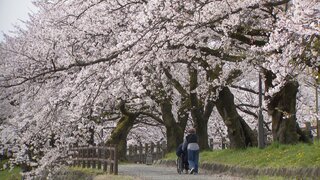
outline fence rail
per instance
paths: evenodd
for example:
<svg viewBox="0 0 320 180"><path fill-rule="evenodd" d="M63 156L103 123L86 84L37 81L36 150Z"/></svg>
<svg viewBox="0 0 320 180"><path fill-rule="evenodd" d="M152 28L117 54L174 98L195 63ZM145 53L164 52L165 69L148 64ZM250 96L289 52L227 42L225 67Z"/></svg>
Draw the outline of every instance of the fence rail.
<svg viewBox="0 0 320 180"><path fill-rule="evenodd" d="M71 154L72 156L73 166L78 166L84 168L88 168L103 169L103 171L107 172L108 165L109 167L109 173L117 175L118 173L118 166L117 149L116 147L98 146L90 146L88 147L74 147L70 148Z"/></svg>

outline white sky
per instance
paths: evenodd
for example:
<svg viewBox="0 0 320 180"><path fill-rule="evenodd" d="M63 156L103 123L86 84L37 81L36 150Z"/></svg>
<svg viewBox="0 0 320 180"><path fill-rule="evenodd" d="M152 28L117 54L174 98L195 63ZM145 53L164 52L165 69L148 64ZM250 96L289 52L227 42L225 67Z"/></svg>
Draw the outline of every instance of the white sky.
<svg viewBox="0 0 320 180"><path fill-rule="evenodd" d="M28 13L31 13L36 10L32 3L32 0L0 0L0 42L3 38L3 33L7 33L11 30L13 30L13 25L16 24L20 24L22 23L18 20L27 20L28 18Z"/></svg>

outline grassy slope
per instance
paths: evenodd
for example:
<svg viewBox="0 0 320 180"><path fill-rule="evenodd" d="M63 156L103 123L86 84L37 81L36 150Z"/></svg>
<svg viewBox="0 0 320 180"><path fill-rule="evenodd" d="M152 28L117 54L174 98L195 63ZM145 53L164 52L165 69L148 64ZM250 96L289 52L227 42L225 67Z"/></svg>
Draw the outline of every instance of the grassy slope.
<svg viewBox="0 0 320 180"><path fill-rule="evenodd" d="M271 167L275 168L280 167L286 167L290 168L301 167L320 167L320 142L316 142L312 145L305 144L289 145L280 145L275 143L269 146L264 149L253 148L249 148L244 150L218 150L201 152L200 157L200 163L206 162L209 163L217 163L224 164L241 166L246 167L257 167L255 168ZM175 153L171 153L166 156L166 159L176 159Z"/></svg>

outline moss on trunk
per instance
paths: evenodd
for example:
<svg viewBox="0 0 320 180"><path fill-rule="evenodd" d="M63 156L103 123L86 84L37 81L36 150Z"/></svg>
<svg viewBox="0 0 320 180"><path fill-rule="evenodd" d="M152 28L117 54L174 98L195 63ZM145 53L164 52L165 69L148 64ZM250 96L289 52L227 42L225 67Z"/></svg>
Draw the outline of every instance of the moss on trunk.
<svg viewBox="0 0 320 180"><path fill-rule="evenodd" d="M122 161L126 160L127 138L127 137L134 124L136 119L139 115L139 113L135 113L129 112L125 109L125 105L124 102L121 102L120 107L120 111L122 112L122 116L117 124L116 128L113 130L110 137L106 143L106 144L110 145L114 145L117 146L118 154L118 158L121 162Z"/></svg>

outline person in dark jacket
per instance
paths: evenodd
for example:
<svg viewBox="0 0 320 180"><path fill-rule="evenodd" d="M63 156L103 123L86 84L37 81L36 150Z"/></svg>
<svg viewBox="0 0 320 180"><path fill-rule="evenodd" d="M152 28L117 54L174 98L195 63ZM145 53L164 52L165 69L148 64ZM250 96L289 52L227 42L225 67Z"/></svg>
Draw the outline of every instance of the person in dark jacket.
<svg viewBox="0 0 320 180"><path fill-rule="evenodd" d="M182 158L183 165L183 169L184 168L186 173L188 173L189 166L188 161L187 150L185 150L187 149L183 150L183 143L181 143L176 150L176 154L177 156Z"/></svg>
<svg viewBox="0 0 320 180"><path fill-rule="evenodd" d="M193 128L192 128L188 130L188 134L185 139L184 141L183 148L184 150L187 149L188 156L188 160L190 172L190 174L198 174L199 156L199 148L200 150L198 143L198 137L196 134L196 130Z"/></svg>

